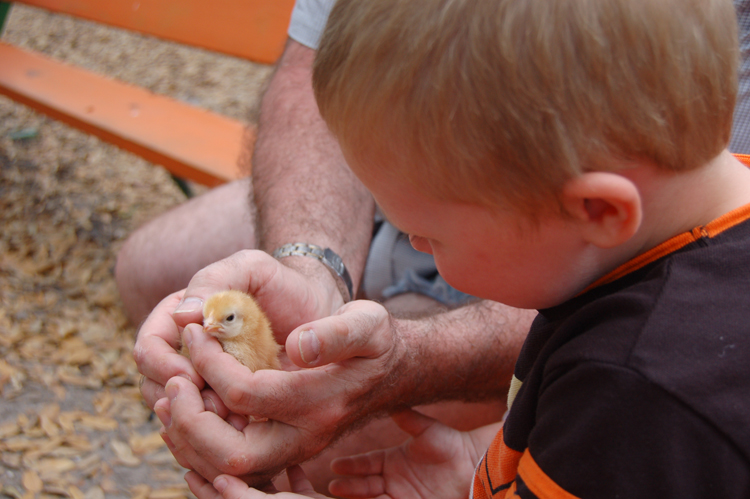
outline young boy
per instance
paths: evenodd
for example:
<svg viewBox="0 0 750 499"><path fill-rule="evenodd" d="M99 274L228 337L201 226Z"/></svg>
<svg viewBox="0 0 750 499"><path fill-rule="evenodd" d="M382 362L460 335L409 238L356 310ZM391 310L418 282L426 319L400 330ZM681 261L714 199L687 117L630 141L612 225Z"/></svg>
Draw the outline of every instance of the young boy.
<svg viewBox="0 0 750 499"><path fill-rule="evenodd" d="M374 195L389 220L409 234L414 247L433 254L442 277L462 291L518 307L540 309L516 366L506 419L475 471L471 497L750 497L750 305L750 171L727 151L736 91L737 40L732 0L340 0L332 13L315 65L314 84L321 113L340 143L351 168ZM347 497L449 497L470 478L447 474L473 467L472 457L486 440L487 429L461 435L408 411L396 419L415 438L401 448L336 462L334 470L359 477L332 484L333 492ZM220 477L213 483L225 497L261 497L234 478ZM297 468L289 473L299 492L308 493ZM358 313L352 303L342 313Z"/></svg>

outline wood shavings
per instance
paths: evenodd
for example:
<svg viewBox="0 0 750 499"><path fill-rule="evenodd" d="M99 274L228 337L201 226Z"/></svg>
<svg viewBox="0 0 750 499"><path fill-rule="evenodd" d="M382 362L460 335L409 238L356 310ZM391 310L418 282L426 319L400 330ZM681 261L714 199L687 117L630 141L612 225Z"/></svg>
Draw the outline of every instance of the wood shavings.
<svg viewBox="0 0 750 499"><path fill-rule="evenodd" d="M56 458L48 458L42 459L34 463L34 467L40 475L49 479L69 471L76 469L76 465L74 461L70 459Z"/></svg>
<svg viewBox="0 0 750 499"><path fill-rule="evenodd" d="M144 484L132 486L130 490L131 494L131 499L147 499L152 487Z"/></svg>
<svg viewBox="0 0 750 499"><path fill-rule="evenodd" d="M113 418L104 416L99 416L84 414L79 420L82 425L92 430L109 431L117 429L119 424L117 420Z"/></svg>
<svg viewBox="0 0 750 499"><path fill-rule="evenodd" d="M97 414L102 415L107 413L107 412L112 406L114 402L114 398L111 392L105 391L96 394L93 399L93 403Z"/></svg>
<svg viewBox="0 0 750 499"><path fill-rule="evenodd" d="M20 431L18 423L14 421L11 421L0 425L0 439L6 439L13 436L17 435Z"/></svg>
<svg viewBox="0 0 750 499"><path fill-rule="evenodd" d="M21 469L22 465L21 455L16 453L3 453L0 458L4 466L13 470Z"/></svg>
<svg viewBox="0 0 750 499"><path fill-rule="evenodd" d="M171 488L166 488L152 491L148 496L148 499L176 499L185 498L189 495L189 490L185 487L175 487Z"/></svg>
<svg viewBox="0 0 750 499"><path fill-rule="evenodd" d="M122 464L126 466L137 466L141 464L141 460L134 455L132 450L129 445L123 442L115 440L110 443L118 460Z"/></svg>
<svg viewBox="0 0 750 499"><path fill-rule="evenodd" d="M105 499L105 495L103 489L100 487L95 486L88 490L84 495L84 499Z"/></svg>
<svg viewBox="0 0 750 499"><path fill-rule="evenodd" d="M134 453L138 455L142 455L151 454L165 447L165 444L158 432L154 432L142 436L134 433L130 438L128 442Z"/></svg>
<svg viewBox="0 0 750 499"><path fill-rule="evenodd" d="M34 494L42 491L44 485L41 479L37 473L32 470L28 470L23 473L22 479L22 483L27 492L34 493Z"/></svg>
<svg viewBox="0 0 750 499"><path fill-rule="evenodd" d="M159 422L143 405L138 388L139 375L132 357L135 331L122 312L113 276L117 251L129 233L145 221L184 201L184 196L164 170L0 96L0 236L0 495L10 497L101 499L192 497L182 479L183 472L158 435ZM174 97L190 100L211 109L243 120L253 105L270 68L101 27L16 3L6 24L3 41L31 48ZM156 66L169 67L169 72L155 70Z"/></svg>
<svg viewBox="0 0 750 499"><path fill-rule="evenodd" d="M105 495L115 493L118 491L118 485L111 477L107 477L101 480L100 486Z"/></svg>
<svg viewBox="0 0 750 499"><path fill-rule="evenodd" d="M100 457L96 454L92 454L87 457L80 460L77 464L78 468L84 476L93 476L100 467Z"/></svg>
<svg viewBox="0 0 750 499"><path fill-rule="evenodd" d="M167 449L163 451L159 452L145 456L145 461L151 464L156 466L167 465L174 465L175 461L172 455ZM171 472L167 474L171 476Z"/></svg>
<svg viewBox="0 0 750 499"><path fill-rule="evenodd" d="M72 499L85 499L85 496L83 492L77 487L73 485L70 485L67 489L68 496Z"/></svg>
<svg viewBox="0 0 750 499"><path fill-rule="evenodd" d="M22 371L10 365L6 362L0 359L0 388L2 388L6 383L10 382L13 387L17 387L17 389L20 389L22 381L24 380L25 376Z"/></svg>

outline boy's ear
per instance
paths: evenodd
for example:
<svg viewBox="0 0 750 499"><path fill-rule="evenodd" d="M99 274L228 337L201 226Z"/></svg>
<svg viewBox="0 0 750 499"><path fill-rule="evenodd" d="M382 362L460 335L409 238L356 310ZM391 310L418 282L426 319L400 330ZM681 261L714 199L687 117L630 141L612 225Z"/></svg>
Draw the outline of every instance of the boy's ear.
<svg viewBox="0 0 750 499"><path fill-rule="evenodd" d="M637 231L642 221L642 210L640 194L635 184L625 177L614 173L602 172L589 172L568 181L563 188L562 199L565 210L579 224L583 238L588 242L600 248L611 248L627 242Z"/></svg>

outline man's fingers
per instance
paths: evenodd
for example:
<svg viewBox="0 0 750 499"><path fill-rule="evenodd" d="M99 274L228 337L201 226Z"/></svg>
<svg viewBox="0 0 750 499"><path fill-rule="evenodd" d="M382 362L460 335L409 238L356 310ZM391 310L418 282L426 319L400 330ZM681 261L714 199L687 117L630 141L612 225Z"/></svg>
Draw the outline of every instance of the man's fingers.
<svg viewBox="0 0 750 499"><path fill-rule="evenodd" d="M204 387L204 381L198 373L189 359L173 350L165 343L156 337L144 341L134 349L134 356L139 370L145 377L162 386L171 378L177 376L182 376L194 383L198 387ZM150 352L146 358L145 351Z"/></svg>
<svg viewBox="0 0 750 499"><path fill-rule="evenodd" d="M203 373L206 379L229 410L239 414L252 416L257 419L266 418L297 428L301 431L316 435L329 432L326 428L334 427L348 414L348 410L337 402L341 391L354 389L352 385L342 378L320 370L304 370L291 372L274 370L260 370L253 373L239 363L236 370L225 366L223 371L219 370L214 363L208 361L206 369ZM308 440L304 443L311 448L312 453L322 450L314 446L327 444L327 438L319 441ZM331 386L331 378L342 380L338 386ZM335 435L332 431L328 439Z"/></svg>
<svg viewBox="0 0 750 499"><path fill-rule="evenodd" d="M245 385L255 376L250 370L228 354L224 352L218 340L207 334L198 325L188 325L183 332L183 336L191 353L192 362L197 370L218 395L215 400L212 396L210 401L216 405L218 414L226 416L230 410L238 412L245 411L250 403L249 392ZM265 416L259 413L252 415L259 416Z"/></svg>
<svg viewBox="0 0 750 499"><path fill-rule="evenodd" d="M300 401L313 396L315 387L319 385L304 380L313 376L294 377L291 372L271 370L261 370L254 373L224 351L217 340L204 332L197 326L189 325L183 333L190 350L193 364L215 393L206 400L206 407L224 418L231 412L252 416L259 419L266 418L281 420L290 424L307 415L301 412L305 406ZM284 390L285 397L291 397L301 403L289 405L285 398L279 398L280 389ZM241 430L234 420L229 419L230 424ZM215 405L216 411L210 407L211 402Z"/></svg>
<svg viewBox="0 0 750 499"><path fill-rule="evenodd" d="M222 497L209 481L207 481L197 473L193 471L189 471L184 477L190 489L198 499L221 499Z"/></svg>
<svg viewBox="0 0 750 499"><path fill-rule="evenodd" d="M191 464L193 469L206 478L211 479L221 473L225 473L238 476L257 471L264 472L263 467L269 464L263 460L275 452L288 451L289 442L295 435L290 434L293 430L283 424L271 421L246 424L241 432L214 413L204 410L204 402L194 385L181 378L174 378L168 382L166 388L170 411L167 430L177 452L181 453ZM269 481L270 476L258 476L257 482Z"/></svg>
<svg viewBox="0 0 750 499"><path fill-rule="evenodd" d="M164 298L153 310L139 328L136 337L138 342L145 336L158 335L175 350L179 348L179 331L175 326L171 318L171 314L175 309L182 299L184 290L182 290L171 294Z"/></svg>
<svg viewBox="0 0 750 499"><path fill-rule="evenodd" d="M204 406L205 410L215 413L221 418L226 420L230 413L229 409L226 406L215 391L211 389L206 389L201 391L201 395L204 401Z"/></svg>
<svg viewBox="0 0 750 499"><path fill-rule="evenodd" d="M214 263L202 269L194 275L184 293L183 298L174 312L173 319L178 325L183 327L192 322L202 322L203 305L208 297L217 292L232 289L248 291L249 276L247 270L238 265L238 256L236 254Z"/></svg>
<svg viewBox="0 0 750 499"><path fill-rule="evenodd" d="M191 322L201 322L203 305L208 297L217 292L232 289L248 292L255 295L262 291L262 286L271 279L279 265L277 261L264 252L253 250L243 250L204 268L194 275L184 293L183 299L173 314L174 320L177 324L183 327Z"/></svg>
<svg viewBox="0 0 750 499"><path fill-rule="evenodd" d="M159 401L155 407L155 411L166 430L167 437L165 441L182 466L196 471L201 475L210 479L225 471L217 468L212 461L213 455L205 453L202 447L195 443L195 433L202 433L204 438L215 433L216 428L229 430L238 433L215 413L204 410L205 403L199 391L193 384L181 377L175 377L169 381L165 387L167 398Z"/></svg>
<svg viewBox="0 0 750 499"><path fill-rule="evenodd" d="M438 423L438 421L411 409L407 409L394 414L391 417L398 427L413 437L417 437L436 423Z"/></svg>
<svg viewBox="0 0 750 499"><path fill-rule="evenodd" d="M157 401L166 397L164 386L158 384L144 376L141 380L140 390L146 404L153 410ZM218 415L224 420L229 416L230 412L218 395L212 389L206 389L201 392L205 407L205 410L213 412Z"/></svg>
<svg viewBox="0 0 750 499"><path fill-rule="evenodd" d="M167 432L166 428L171 425L171 414L169 408L169 401L166 397L156 402L154 408L154 412L160 420L163 426L158 433L177 461L183 468L190 469L191 465L183 455L179 453Z"/></svg>
<svg viewBox="0 0 750 499"><path fill-rule="evenodd" d="M207 352L211 355L215 355L223 353L221 345L217 339L204 332L203 328L197 324L188 324L184 329L182 333L183 341L190 354L191 363L195 365L200 373L202 363L200 361L202 357L205 357Z"/></svg>
<svg viewBox="0 0 750 499"><path fill-rule="evenodd" d="M161 428L159 433L164 442L167 446L170 451L173 455L179 465L186 469L191 469L192 465L182 454L178 452L174 444L168 435L165 428Z"/></svg>
<svg viewBox="0 0 750 499"><path fill-rule="evenodd" d="M220 491L221 495L224 499L251 499L267 497L267 494L255 489L251 489L241 480L233 476L227 475L221 475L214 480L214 485L215 489Z"/></svg>
<svg viewBox="0 0 750 499"><path fill-rule="evenodd" d="M187 376L199 387L203 387L203 381L189 360L178 353L181 344L180 333L179 329L172 319L171 313L183 294L179 292L168 296L154 309L139 330L137 340L133 350L133 355L140 372L149 379L162 386L172 377L179 375Z"/></svg>
<svg viewBox="0 0 750 499"><path fill-rule="evenodd" d="M222 351L217 341L204 333L200 328L192 326L186 328L183 335L190 348L192 361L197 370L218 395L230 411L258 417L265 417L298 427L315 435L321 435L321 426L332 427L350 416L351 409L340 401L353 397L356 390L369 391L373 380L381 379L389 371L387 364L393 357L393 339L389 316L383 307L373 302L352 302L353 306L343 308L339 315L313 323L321 338L321 367L296 371L261 370L253 373ZM296 351L291 354L300 357L300 350L293 347L294 339L299 339L299 329L287 342L287 349ZM347 361L340 364L322 365L333 360ZM335 436L335 432L329 431L328 439ZM325 436L316 445L325 441ZM309 411L311 404L315 411Z"/></svg>
<svg viewBox="0 0 750 499"><path fill-rule="evenodd" d="M157 401L165 397L164 387L161 385L143 376L141 380L140 390L145 402L149 408L153 409Z"/></svg>
<svg viewBox="0 0 750 499"><path fill-rule="evenodd" d="M375 302L362 300L349 303L341 308L337 314L299 327L292 332L286 342L287 355L299 367L313 367L341 361L357 357L374 358L381 356L393 348L390 317L385 308Z"/></svg>

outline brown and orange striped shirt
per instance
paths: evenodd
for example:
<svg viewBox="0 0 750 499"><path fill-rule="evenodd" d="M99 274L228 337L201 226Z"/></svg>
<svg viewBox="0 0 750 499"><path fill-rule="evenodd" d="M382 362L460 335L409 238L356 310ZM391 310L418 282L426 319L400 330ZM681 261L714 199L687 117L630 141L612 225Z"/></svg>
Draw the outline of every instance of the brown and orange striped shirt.
<svg viewBox="0 0 750 499"><path fill-rule="evenodd" d="M507 497L540 498L723 497L750 498L750 204L689 232L678 235L608 274L580 295L558 306L539 312L519 357L509 396L510 410L504 426L477 467L470 497L476 499Z"/></svg>

